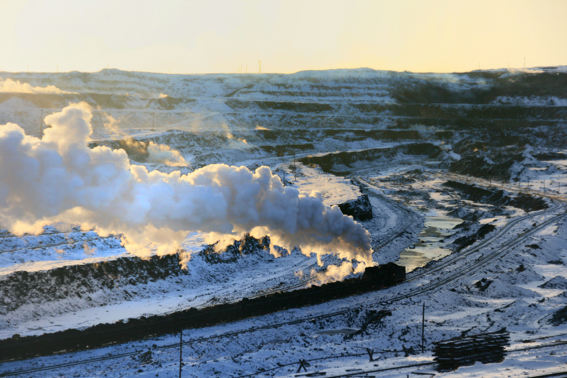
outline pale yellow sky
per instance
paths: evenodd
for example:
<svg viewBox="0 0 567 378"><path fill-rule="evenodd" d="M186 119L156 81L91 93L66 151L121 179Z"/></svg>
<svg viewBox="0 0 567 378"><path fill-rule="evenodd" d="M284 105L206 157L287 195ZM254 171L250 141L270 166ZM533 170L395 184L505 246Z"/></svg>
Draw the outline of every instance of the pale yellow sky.
<svg viewBox="0 0 567 378"><path fill-rule="evenodd" d="M262 60L262 71L288 73L302 70L368 67L381 70L428 72L451 72L490 68L523 67L525 57L527 66L567 65L567 1L559 0L472 1L456 0L300 0L167 0L155 1L133 0L0 0L0 71L57 71L96 71L108 67L136 71L184 73L235 73L241 65L251 73L258 72L258 61Z"/></svg>

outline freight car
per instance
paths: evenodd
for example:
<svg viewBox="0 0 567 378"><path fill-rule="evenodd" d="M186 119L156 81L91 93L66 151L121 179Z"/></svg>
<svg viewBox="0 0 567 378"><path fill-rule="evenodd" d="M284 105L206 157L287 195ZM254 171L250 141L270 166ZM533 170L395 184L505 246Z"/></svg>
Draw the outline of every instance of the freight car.
<svg viewBox="0 0 567 378"><path fill-rule="evenodd" d="M146 317L110 324L101 324L82 330L74 329L37 336L20 337L16 335L9 339L0 340L0 361L29 358L36 356L95 348L111 344L127 342L177 332L181 329L203 327L271 313L287 309L323 303L331 300L381 289L402 282L405 278L405 267L391 263L379 266L367 268L361 278L352 278L341 281L289 292L281 292L251 299L245 298L238 302L197 309L192 308L166 315Z"/></svg>

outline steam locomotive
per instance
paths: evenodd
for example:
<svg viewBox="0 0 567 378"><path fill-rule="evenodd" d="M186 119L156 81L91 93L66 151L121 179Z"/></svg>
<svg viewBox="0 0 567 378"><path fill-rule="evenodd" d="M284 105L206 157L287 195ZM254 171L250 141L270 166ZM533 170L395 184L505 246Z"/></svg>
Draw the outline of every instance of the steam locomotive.
<svg viewBox="0 0 567 378"><path fill-rule="evenodd" d="M125 322L121 321L111 324L101 324L81 330L74 329L37 336L21 337L15 334L12 338L0 340L0 362L57 353L83 350L175 333L183 329L205 327L271 313L287 309L323 303L332 300L381 289L400 283L405 279L405 267L391 263L365 269L363 276L289 292L280 292L251 299L245 298L238 302L199 309L192 308L170 314L131 319Z"/></svg>

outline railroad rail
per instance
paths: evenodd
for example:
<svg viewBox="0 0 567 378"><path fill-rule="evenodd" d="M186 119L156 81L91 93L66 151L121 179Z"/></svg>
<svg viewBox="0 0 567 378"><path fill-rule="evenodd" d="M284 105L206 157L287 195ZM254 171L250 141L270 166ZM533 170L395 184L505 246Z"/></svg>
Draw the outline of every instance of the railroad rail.
<svg viewBox="0 0 567 378"><path fill-rule="evenodd" d="M395 230L395 233L389 236L378 244L372 246L375 251L385 247L406 232L409 227L415 220L415 214L411 211L405 208L394 201L378 194L373 191L369 191L369 195L384 201L397 208L406 215L405 222ZM255 295L249 298L255 298L279 292L290 291L302 288L306 286L317 282L319 279L315 276L302 279L293 284L269 289L262 291ZM360 178L357 178L360 183L366 186L371 186L367 182ZM312 264L306 268L314 268L316 264Z"/></svg>
<svg viewBox="0 0 567 378"><path fill-rule="evenodd" d="M451 282L461 278L466 274L476 270L494 260L503 256L512 249L520 245L528 238L550 225L565 217L565 205L555 200L552 207L545 210L533 212L512 220L492 236L478 244L468 248L456 256L450 255L434 266L423 268L419 273L408 277L407 281L412 281L445 268L464 256L468 256L498 241L516 225L530 218L550 213L558 213L538 224L511 241L505 241L498 245L498 251L484 255L470 264L457 268L450 274L434 282L427 283L413 290L411 294L399 294L373 303L360 305L329 313L302 317L289 321L264 325L186 341L182 344L190 344L264 330L278 328L284 326L298 324L309 321L334 317L347 314L354 309L361 309L371 306L386 306L405 299L435 291ZM62 364L38 368L34 370L22 370L0 374L0 376L11 376L72 366L67 364ZM73 364L82 364L136 355L139 351L118 356L103 357L75 362ZM169 348L178 347L178 343L160 346L159 348ZM513 352L538 348L543 346L534 346L511 351ZM553 343L548 346L567 345L567 341L560 343ZM365 372L356 372L357 376Z"/></svg>

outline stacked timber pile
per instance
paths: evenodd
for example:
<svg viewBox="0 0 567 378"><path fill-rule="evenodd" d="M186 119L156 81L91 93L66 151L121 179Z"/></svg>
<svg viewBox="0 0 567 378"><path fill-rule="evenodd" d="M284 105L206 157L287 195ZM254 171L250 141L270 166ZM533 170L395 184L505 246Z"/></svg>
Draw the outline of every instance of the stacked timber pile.
<svg viewBox="0 0 567 378"><path fill-rule="evenodd" d="M434 343L434 358L438 365L437 371L446 371L455 370L461 366L473 365L475 362L490 363L500 362L504 360L506 354L505 347L509 345L509 333L504 328L496 332L480 334L472 336L462 337L438 342Z"/></svg>

